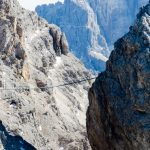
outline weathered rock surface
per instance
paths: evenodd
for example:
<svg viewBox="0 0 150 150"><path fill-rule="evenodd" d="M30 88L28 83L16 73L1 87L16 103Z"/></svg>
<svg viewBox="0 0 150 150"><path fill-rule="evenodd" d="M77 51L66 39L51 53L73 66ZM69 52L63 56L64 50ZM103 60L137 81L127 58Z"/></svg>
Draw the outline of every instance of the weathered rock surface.
<svg viewBox="0 0 150 150"><path fill-rule="evenodd" d="M23 150L21 149L30 150L36 150L36 148L35 148L30 144L23 140L20 136L10 135L7 131L5 127L2 123L1 121L0 123L0 134L1 142L4 147L2 149L2 146L1 148L0 146L1 150L4 148L4 149L9 150L17 150L19 149Z"/></svg>
<svg viewBox="0 0 150 150"><path fill-rule="evenodd" d="M20 7L19 3L15 0L0 0L0 121L0 149L13 150L18 150L23 149L28 150L32 149L45 150L57 150L90 149L87 138L85 125L86 109L88 104L87 97L87 90L89 86L89 82L84 82L79 84L75 84L52 88L52 87L66 83L80 80L91 76L91 74L87 71L82 63L69 52L68 44L64 35L58 27L54 25L50 25L44 20L37 16L36 13L27 11Z"/></svg>
<svg viewBox="0 0 150 150"><path fill-rule="evenodd" d="M137 16L134 26L130 26L130 31L124 36L117 41L114 46L114 51L112 52L107 65L106 71L100 74L93 85L89 92L89 98L90 104L87 113L87 127L89 140L93 150L150 150L150 77L150 12L150 3L148 5L142 8Z"/></svg>

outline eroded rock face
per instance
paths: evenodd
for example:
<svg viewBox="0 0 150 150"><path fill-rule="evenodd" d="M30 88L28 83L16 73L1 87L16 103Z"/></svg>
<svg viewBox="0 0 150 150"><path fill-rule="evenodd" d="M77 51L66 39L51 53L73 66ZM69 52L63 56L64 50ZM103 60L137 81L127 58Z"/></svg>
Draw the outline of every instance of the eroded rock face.
<svg viewBox="0 0 150 150"><path fill-rule="evenodd" d="M0 149L15 150L26 149L24 150L36 149L40 150L79 149L85 150L90 149L87 137L85 123L86 113L86 109L88 105L87 96L87 90L90 84L86 82L78 84L73 84L70 86L64 85L66 86L56 87L56 86L65 84L69 82L74 82L91 76L91 74L87 71L82 63L69 52L68 43L65 36L57 26L48 23L36 15L36 13L28 11L20 7L19 3L15 0L0 0Z"/></svg>
<svg viewBox="0 0 150 150"><path fill-rule="evenodd" d="M116 42L114 46L114 51L112 52L107 65L106 71L100 74L93 85L89 92L89 97L90 105L87 112L87 124L88 136L93 150L146 150L150 149L150 77L150 35L149 37L150 30L150 4L149 4L141 9L139 14L137 15L137 19L134 26L130 27L130 31L123 37Z"/></svg>

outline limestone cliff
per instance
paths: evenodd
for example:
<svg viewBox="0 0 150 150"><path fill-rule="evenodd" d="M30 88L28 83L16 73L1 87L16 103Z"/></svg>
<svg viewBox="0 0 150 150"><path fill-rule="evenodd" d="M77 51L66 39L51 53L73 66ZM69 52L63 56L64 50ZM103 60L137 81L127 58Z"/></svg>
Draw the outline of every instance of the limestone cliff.
<svg viewBox="0 0 150 150"><path fill-rule="evenodd" d="M108 61L106 71L100 73L98 77L89 92L89 97L90 105L87 112L87 127L89 140L93 150L150 150L150 77L150 12L150 3L148 5L142 8L137 16L134 26L131 26L129 32L115 43L114 48Z"/></svg>
<svg viewBox="0 0 150 150"><path fill-rule="evenodd" d="M87 138L85 125L86 109L88 104L87 97L87 90L90 84L86 81L77 85L78 80L89 78L91 74L87 71L82 63L69 52L68 43L65 36L57 26L48 24L47 22L36 15L36 13L28 11L20 7L19 3L15 0L0 0L0 149L13 150L32 150L36 149L41 150L47 150L90 149ZM76 84L72 84L69 86L65 83L69 83L76 82ZM55 87L59 85L61 87Z"/></svg>

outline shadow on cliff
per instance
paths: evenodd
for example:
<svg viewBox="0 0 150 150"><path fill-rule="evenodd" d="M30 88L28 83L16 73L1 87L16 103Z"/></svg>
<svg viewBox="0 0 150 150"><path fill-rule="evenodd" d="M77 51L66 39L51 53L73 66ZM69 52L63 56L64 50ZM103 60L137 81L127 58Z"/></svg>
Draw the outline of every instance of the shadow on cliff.
<svg viewBox="0 0 150 150"><path fill-rule="evenodd" d="M36 148L29 143L24 140L21 136L13 136L8 133L5 127L2 122L1 120L0 122L0 139L3 146L5 150L36 150Z"/></svg>

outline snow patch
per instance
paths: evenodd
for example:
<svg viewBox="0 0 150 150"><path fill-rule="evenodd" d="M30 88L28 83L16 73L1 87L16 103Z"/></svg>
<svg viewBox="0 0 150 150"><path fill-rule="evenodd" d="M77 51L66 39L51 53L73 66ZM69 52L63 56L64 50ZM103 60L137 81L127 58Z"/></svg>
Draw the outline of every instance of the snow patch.
<svg viewBox="0 0 150 150"><path fill-rule="evenodd" d="M57 67L61 65L62 64L62 60L61 57L56 56L56 64L55 62L54 67Z"/></svg>
<svg viewBox="0 0 150 150"><path fill-rule="evenodd" d="M60 147L59 150L64 150L64 147Z"/></svg>
<svg viewBox="0 0 150 150"><path fill-rule="evenodd" d="M39 129L41 132L42 130L42 128L40 124Z"/></svg>
<svg viewBox="0 0 150 150"><path fill-rule="evenodd" d="M98 52L94 51L89 51L89 53L91 56L101 60L105 62L109 59L102 54Z"/></svg>
<svg viewBox="0 0 150 150"><path fill-rule="evenodd" d="M9 107L12 108L16 109L18 107L12 104L10 104Z"/></svg>

